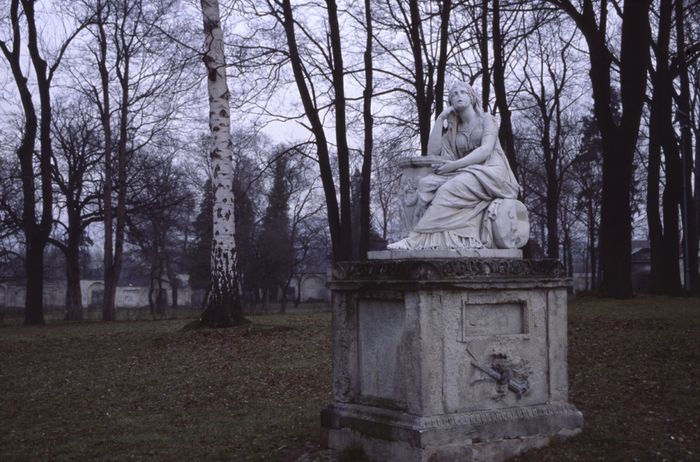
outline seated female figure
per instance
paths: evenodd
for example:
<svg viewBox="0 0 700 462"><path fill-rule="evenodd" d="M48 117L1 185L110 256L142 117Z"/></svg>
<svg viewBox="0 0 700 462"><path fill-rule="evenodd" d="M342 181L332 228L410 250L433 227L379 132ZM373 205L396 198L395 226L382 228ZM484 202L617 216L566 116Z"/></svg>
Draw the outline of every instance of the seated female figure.
<svg viewBox="0 0 700 462"><path fill-rule="evenodd" d="M498 126L494 117L481 111L476 93L472 88L463 82L457 82L450 89L447 108L438 116L429 139L428 154L442 156L447 161L434 168L434 173L424 177L418 182L419 209L426 209L408 237L390 245L388 249L450 249L491 248L495 247L488 209L495 199L517 199L519 186L498 140Z"/></svg>

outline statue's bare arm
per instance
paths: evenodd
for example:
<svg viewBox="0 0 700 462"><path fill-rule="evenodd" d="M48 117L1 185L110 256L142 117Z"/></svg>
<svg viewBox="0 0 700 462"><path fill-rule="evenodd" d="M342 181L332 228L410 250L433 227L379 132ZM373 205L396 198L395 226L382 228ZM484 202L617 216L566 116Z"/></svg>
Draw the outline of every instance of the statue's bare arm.
<svg viewBox="0 0 700 462"><path fill-rule="evenodd" d="M440 156L442 153L442 134L444 121L447 119L448 115L454 111L453 107L448 105L437 118L429 137L427 149L427 154L431 156Z"/></svg>
<svg viewBox="0 0 700 462"><path fill-rule="evenodd" d="M467 166L481 163L486 160L494 149L498 138L498 128L492 117L485 115L483 117L484 124L483 129L482 141L481 145L465 156L457 160L448 162L436 168L436 173L441 174L446 174Z"/></svg>

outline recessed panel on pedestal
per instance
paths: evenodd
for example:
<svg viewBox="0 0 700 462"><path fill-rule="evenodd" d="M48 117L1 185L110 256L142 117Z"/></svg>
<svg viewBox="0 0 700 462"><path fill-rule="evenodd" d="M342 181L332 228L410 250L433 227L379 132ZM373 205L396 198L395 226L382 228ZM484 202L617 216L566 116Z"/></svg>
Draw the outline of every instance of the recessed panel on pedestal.
<svg viewBox="0 0 700 462"><path fill-rule="evenodd" d="M375 402L392 407L405 408L406 385L403 370L406 366L403 356L404 331L405 313L402 302L377 300L359 300L358 305L358 317L360 392L360 400L368 403Z"/></svg>

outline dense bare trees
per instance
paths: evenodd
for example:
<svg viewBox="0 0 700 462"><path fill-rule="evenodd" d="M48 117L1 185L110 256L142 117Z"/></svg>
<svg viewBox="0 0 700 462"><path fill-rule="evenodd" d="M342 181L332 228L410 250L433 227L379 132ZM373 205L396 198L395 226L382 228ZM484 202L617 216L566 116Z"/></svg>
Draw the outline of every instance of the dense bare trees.
<svg viewBox="0 0 700 462"><path fill-rule="evenodd" d="M192 86L192 77L187 73L191 71L192 57L182 52L180 43L172 40L170 32L177 27L175 12L178 5L173 1L151 2L143 0L99 0L95 2L84 2L85 9L91 13L94 19L90 27L91 39L82 44L83 60L75 58L81 70L71 70L71 76L80 91L90 99L95 106L102 127L104 176L102 202L104 217L104 276L105 294L103 304L103 320L115 320L114 307L117 283L121 272L126 228L127 176L128 163L145 146L154 142L154 138L166 129L183 99L183 92Z"/></svg>
<svg viewBox="0 0 700 462"><path fill-rule="evenodd" d="M318 210L324 207L334 260L365 258L372 226L378 226L384 238L392 239L392 209L397 187L396 158L424 153L434 116L442 110L446 88L457 79L481 86L483 108L499 115L501 143L525 187L524 200L533 206L533 238L572 272L576 262L585 260L592 286L615 298L631 296L631 237L651 240L652 291L673 294L699 289L697 256L700 219L700 100L698 96L700 41L698 3L676 0L612 1L608 0L476 1L435 0L425 1L368 0L358 3L335 0L299 3L288 0L248 1L221 4L224 18L217 18L218 2L202 1L202 12L176 0L104 0L77 2L69 32L42 41L34 1L7 0L8 11L0 14L3 81L14 84L2 97L15 109L1 114L3 174L1 236L23 251L28 285L26 323L42 323L40 298L44 247L51 239L67 255L67 318L80 319L79 247L84 235L96 236L104 256L104 320L115 319L114 298L124 254L130 245L156 256L161 234L143 231L151 217L130 206L138 199L132 167L186 156L203 131L204 93L200 59L204 56L210 93L211 138L212 238L212 296L205 317L210 324L227 325L240 321L236 258L247 252L254 256L260 243L255 234L269 205L263 193L272 187L271 143L261 144L259 157L237 156L246 138L229 139L231 117L255 139L262 131L285 142L291 174L300 166L316 169L312 195L302 188L278 200L277 211L287 216L293 250L292 266L275 286L288 284L314 238L323 239ZM209 40L204 48L192 45L193 15L202 13ZM233 220L245 208L248 218L239 237L246 243L237 254ZM240 277L244 284L255 259L244 255ZM153 281L176 280L174 273L161 265ZM359 200L353 199L351 171L360 171ZM257 178L256 195L243 184L234 185L236 171L245 182ZM235 208L234 193L245 207Z"/></svg>
<svg viewBox="0 0 700 462"><path fill-rule="evenodd" d="M563 38L560 23L553 23L535 31L529 39L523 42L525 58L520 75L522 92L524 100L522 110L532 122L531 126L536 137L536 148L532 151L541 162L544 174L540 183L545 185L543 197L547 233L546 252L549 257L558 259L560 245L559 228L561 223L559 212L565 176L572 159L571 136L574 132L570 108L579 95L572 91L573 76L570 67L573 63L571 48L575 34L569 33ZM558 40L551 42L551 37L558 34Z"/></svg>
<svg viewBox="0 0 700 462"><path fill-rule="evenodd" d="M81 320L83 310L80 283L81 276L80 253L81 245L88 240L87 230L90 225L103 219L99 204L101 189L104 180L100 166L102 162L101 138L99 124L83 98L73 103L58 107L53 122L52 134L54 145L52 163L52 175L57 193L56 205L59 210L56 225L55 238L50 241L64 253L66 264L66 320Z"/></svg>
<svg viewBox="0 0 700 462"><path fill-rule="evenodd" d="M164 297L166 284L171 290L173 307L178 305L179 281L178 274L183 273L191 231L191 219L194 209L194 202L186 172L187 165L180 165L172 151L163 153L148 153L130 164L128 174L130 178L126 218L126 242L131 244L138 250L137 257L148 271L149 289L149 304L153 314L163 314L165 303Z"/></svg>
<svg viewBox="0 0 700 462"><path fill-rule="evenodd" d="M23 207L21 221L25 241L26 299L25 324L43 324L43 253L53 225L53 208L51 165L53 150L51 139L52 104L51 89L54 76L69 45L86 23L79 25L66 37L61 40L52 63L47 61L46 50L40 50L40 32L41 24L37 23L34 0L11 0L9 7L9 37L0 39L0 49L9 66L21 104L24 118L20 143L16 150L21 172ZM29 54L30 68L24 65L24 53ZM39 145L39 153L37 161L34 156L37 141ZM38 111L33 97L38 92ZM30 82L30 78L35 79L35 87ZM40 204L37 211L37 198ZM37 178L40 184L36 188Z"/></svg>
<svg viewBox="0 0 700 462"><path fill-rule="evenodd" d="M650 52L648 46L639 46L639 42L646 44L650 38L649 12L650 0L625 2L620 13L621 29L619 57L614 54L608 41L608 8L612 6L605 0L601 0L597 12L592 0L585 0L580 11L568 0L550 0L552 4L563 10L572 19L587 42L590 65L589 70L593 94L594 112L601 135L603 148L603 187L601 217L601 252L602 274L601 288L604 294L615 297L627 297L632 295L631 268L631 256L632 216L631 203L633 160L636 147L645 94L647 70ZM619 63L622 116L618 124L614 118L611 101L612 89L611 69L614 63Z"/></svg>

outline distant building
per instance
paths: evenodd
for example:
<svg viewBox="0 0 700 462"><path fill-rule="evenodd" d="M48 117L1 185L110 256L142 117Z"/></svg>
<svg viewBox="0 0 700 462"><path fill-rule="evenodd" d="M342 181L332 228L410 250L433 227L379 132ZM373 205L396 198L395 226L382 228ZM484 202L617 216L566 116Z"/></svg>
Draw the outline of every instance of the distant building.
<svg viewBox="0 0 700 462"><path fill-rule="evenodd" d="M651 267L650 240L632 240L632 282L633 290L638 293L648 293L650 287ZM574 258L574 272L573 276L574 292L578 292L590 290L590 283L591 275L588 271L588 263L579 254L578 258ZM683 281L683 261L682 256L679 260L679 265L681 272L681 281ZM700 260L700 253L698 257Z"/></svg>

